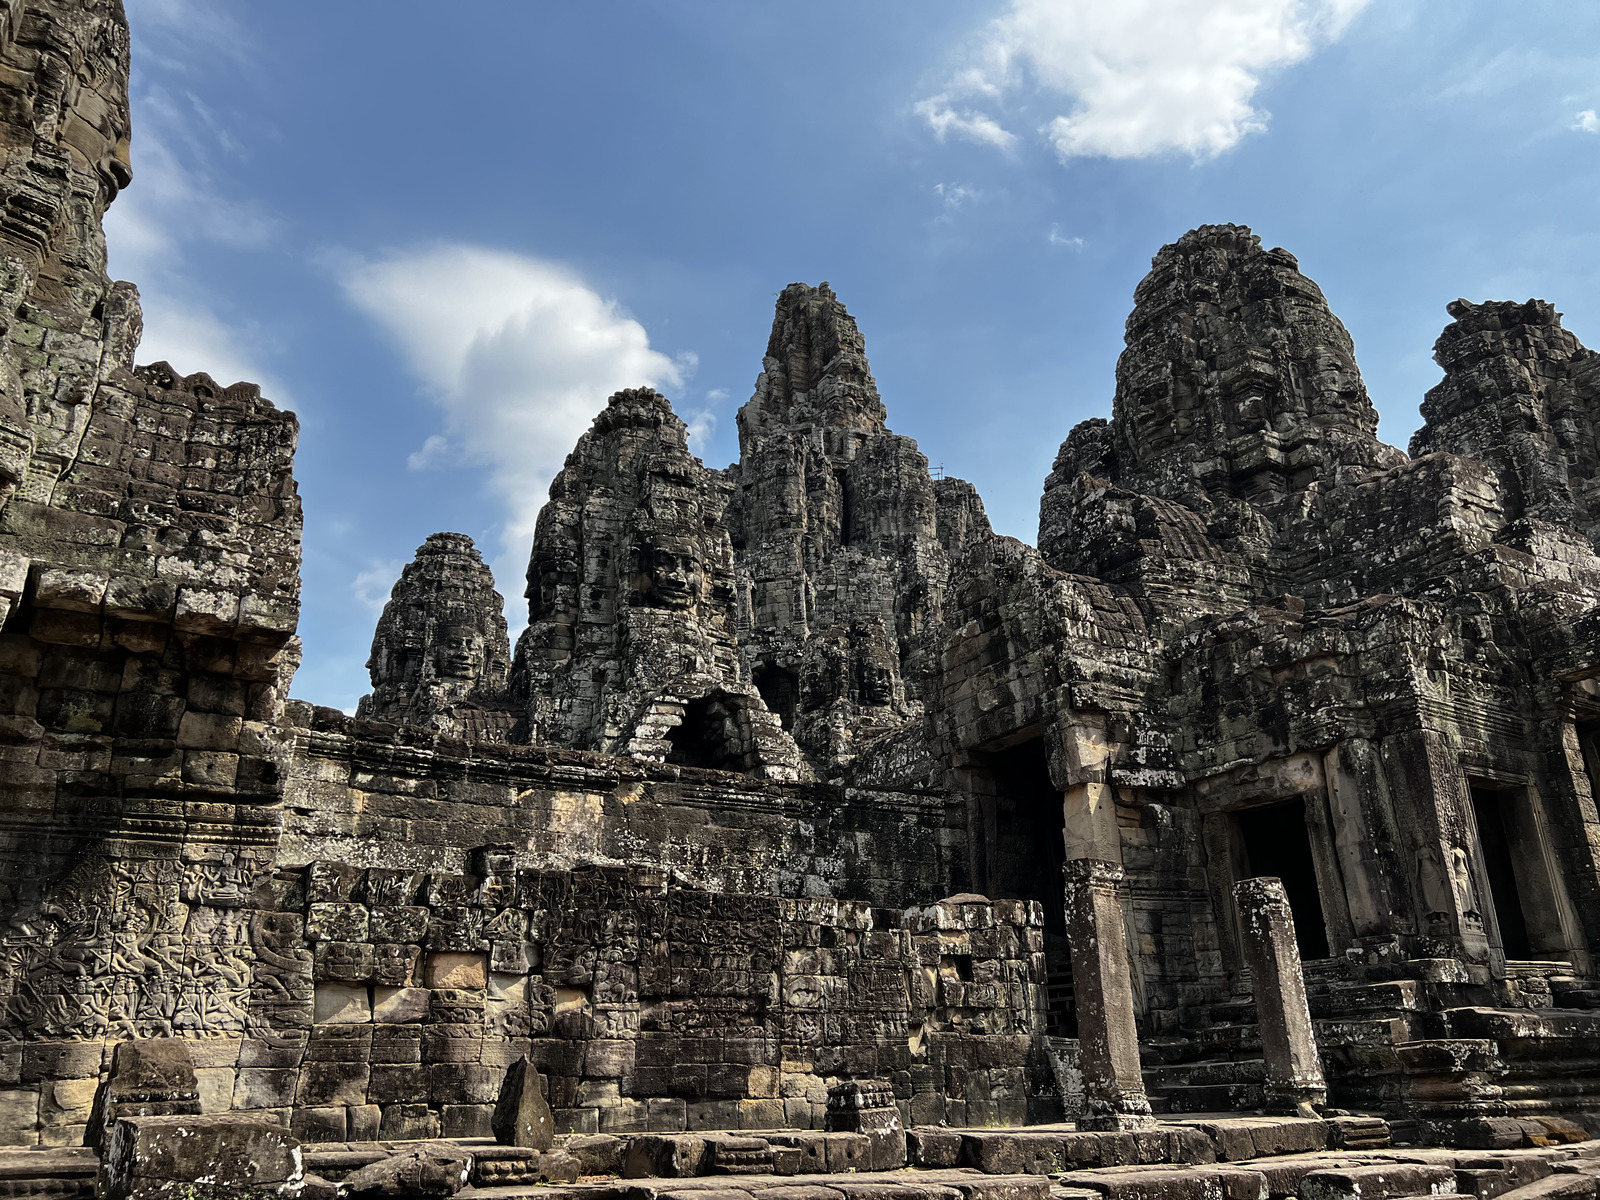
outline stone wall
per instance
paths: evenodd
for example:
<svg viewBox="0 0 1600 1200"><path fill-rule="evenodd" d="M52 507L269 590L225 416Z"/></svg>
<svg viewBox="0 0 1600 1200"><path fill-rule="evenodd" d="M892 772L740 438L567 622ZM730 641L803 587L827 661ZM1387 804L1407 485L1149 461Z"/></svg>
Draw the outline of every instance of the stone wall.
<svg viewBox="0 0 1600 1200"><path fill-rule="evenodd" d="M354 720L334 711L296 704L289 710L296 744L285 790L280 863L298 866L321 859L371 866L464 870L473 846L509 845L519 866L561 868L592 864L649 866L686 884L710 890L781 897L832 897L897 908L931 903L963 884L965 856L962 818L941 794L856 789L826 784L783 784L744 775L540 747L468 744L421 729Z"/></svg>

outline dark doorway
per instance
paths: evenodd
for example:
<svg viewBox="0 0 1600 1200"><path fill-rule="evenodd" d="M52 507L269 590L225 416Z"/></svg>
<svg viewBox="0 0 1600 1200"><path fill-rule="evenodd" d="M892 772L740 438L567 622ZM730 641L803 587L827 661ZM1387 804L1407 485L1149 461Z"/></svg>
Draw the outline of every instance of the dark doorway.
<svg viewBox="0 0 1600 1200"><path fill-rule="evenodd" d="M1242 877L1274 876L1282 879L1292 911L1299 950L1303 961L1330 957L1329 943L1302 801L1296 800L1241 811L1236 814L1244 858Z"/></svg>
<svg viewBox="0 0 1600 1200"><path fill-rule="evenodd" d="M734 715L722 700L714 696L691 701L685 705L684 717L679 725L667 731L666 738L670 746L667 762L679 765L739 772L745 771L746 764L737 752L737 739L733 728Z"/></svg>
<svg viewBox="0 0 1600 1200"><path fill-rule="evenodd" d="M1503 953L1509 959L1527 959L1534 956L1513 856L1515 837L1506 810L1512 794L1471 784L1470 793L1477 824L1483 861L1500 934Z"/></svg>
<svg viewBox="0 0 1600 1200"><path fill-rule="evenodd" d="M795 671L764 662L755 669L753 682L767 707L778 718L784 731L792 731L798 703L798 685Z"/></svg>
<svg viewBox="0 0 1600 1200"><path fill-rule="evenodd" d="M988 893L991 898L1033 900L1042 906L1049 1034L1064 1037L1078 1036L1071 979L1071 963L1065 927L1063 870L1065 855L1063 798L1050 779L1047 752L1042 737L988 755L994 790L994 837L988 864Z"/></svg>

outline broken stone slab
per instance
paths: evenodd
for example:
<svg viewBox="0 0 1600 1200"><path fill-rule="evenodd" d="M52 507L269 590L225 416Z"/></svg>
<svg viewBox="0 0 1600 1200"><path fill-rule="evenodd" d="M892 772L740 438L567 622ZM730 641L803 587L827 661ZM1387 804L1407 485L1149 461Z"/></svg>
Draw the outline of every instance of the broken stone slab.
<svg viewBox="0 0 1600 1200"><path fill-rule="evenodd" d="M233 1114L118 1117L107 1131L96 1191L105 1200L154 1200L158 1197L184 1197L197 1185L218 1189L256 1188L292 1183L304 1174L299 1143L276 1123Z"/></svg>
<svg viewBox="0 0 1600 1200"><path fill-rule="evenodd" d="M468 1183L474 1160L465 1148L445 1142L433 1142L394 1154L353 1173L342 1182L341 1194L361 1200L413 1200L417 1197L452 1196Z"/></svg>
<svg viewBox="0 0 1600 1200"><path fill-rule="evenodd" d="M559 1150L545 1152L523 1147L499 1146L495 1147L475 1147L470 1179L473 1187L494 1187L572 1183L577 1181L582 1173L579 1160L574 1156Z"/></svg>
<svg viewBox="0 0 1600 1200"><path fill-rule="evenodd" d="M1090 1188L1107 1200L1226 1200L1222 1177L1214 1170L1173 1166L1144 1166L1064 1173L1059 1179L1064 1186Z"/></svg>
<svg viewBox="0 0 1600 1200"><path fill-rule="evenodd" d="M1500 1194L1500 1200L1585 1200L1596 1195L1596 1178L1587 1174L1563 1174L1551 1174L1545 1178Z"/></svg>
<svg viewBox="0 0 1600 1200"><path fill-rule="evenodd" d="M109 1077L96 1094L85 1137L88 1146L103 1146L105 1134L119 1116L155 1116L198 1115L201 1111L198 1083L192 1053L186 1040L178 1038L134 1039L117 1045Z"/></svg>
<svg viewBox="0 0 1600 1200"><path fill-rule="evenodd" d="M907 1131L907 1144L908 1162L912 1167L926 1168L956 1167L960 1162L964 1135L953 1130L922 1127Z"/></svg>
<svg viewBox="0 0 1600 1200"><path fill-rule="evenodd" d="M1384 1162L1364 1166L1310 1171L1299 1180L1299 1200L1392 1200L1399 1197L1454 1193L1456 1186L1454 1169L1447 1165Z"/></svg>
<svg viewBox="0 0 1600 1200"><path fill-rule="evenodd" d="M628 1143L614 1135L592 1135L570 1139L566 1144L566 1151L578 1161L581 1175L621 1175Z"/></svg>
<svg viewBox="0 0 1600 1200"><path fill-rule="evenodd" d="M491 1120L491 1126L496 1141L502 1145L516 1145L547 1152L554 1147L554 1121L550 1106L544 1095L540 1073L525 1055L507 1069Z"/></svg>
<svg viewBox="0 0 1600 1200"><path fill-rule="evenodd" d="M695 1177L703 1174L707 1155L706 1137L690 1134L643 1134L630 1137L621 1162L621 1176L631 1179L656 1177L667 1178Z"/></svg>

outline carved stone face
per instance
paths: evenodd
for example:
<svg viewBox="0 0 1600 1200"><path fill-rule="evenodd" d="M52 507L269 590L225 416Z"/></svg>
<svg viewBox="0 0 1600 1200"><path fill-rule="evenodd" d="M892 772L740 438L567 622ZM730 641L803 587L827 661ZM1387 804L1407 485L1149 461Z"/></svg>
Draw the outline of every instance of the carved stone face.
<svg viewBox="0 0 1600 1200"><path fill-rule="evenodd" d="M700 551L691 539L666 535L655 535L636 544L633 553L632 591L634 604L682 610L692 608L700 596L703 572Z"/></svg>
<svg viewBox="0 0 1600 1200"><path fill-rule="evenodd" d="M863 706L887 706L893 704L893 674L886 665L871 658L863 658L858 662L856 674L857 690L857 703Z"/></svg>
<svg viewBox="0 0 1600 1200"><path fill-rule="evenodd" d="M472 627L461 625L451 625L443 629L434 649L436 670L440 677L455 679L474 680L479 673L483 657L483 639Z"/></svg>

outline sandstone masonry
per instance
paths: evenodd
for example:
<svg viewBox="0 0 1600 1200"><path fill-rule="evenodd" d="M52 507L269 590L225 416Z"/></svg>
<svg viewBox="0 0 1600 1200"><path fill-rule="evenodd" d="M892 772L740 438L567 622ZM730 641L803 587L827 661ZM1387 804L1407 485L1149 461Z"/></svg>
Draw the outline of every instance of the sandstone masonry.
<svg viewBox="0 0 1600 1200"><path fill-rule="evenodd" d="M529 552L526 629L512 650L495 581L468 537L434 533L396 583L373 638L370 693L354 717L285 698L297 659L300 510L291 468L297 425L249 386L136 363L137 292L106 277L100 217L128 184L127 25L113 0L0 0L0 1142L108 1145L107 1190L185 1186L176 1146L260 1146L278 1181L318 1191L292 1144L491 1137L506 1075L544 1088L560 1145L317 1159L377 1195L617 1172L853 1171L898 1164L1000 1171L1092 1167L1077 1183L1122 1196L1118 1166L1182 1160L1184 1196L1402 1196L1454 1186L1592 1196L1503 1165L1369 1162L1338 1172L1223 1173L1211 1160L1403 1139L1513 1151L1600 1130L1600 809L1599 365L1544 301L1452 303L1411 456L1382 443L1349 335L1294 258L1238 226L1203 226L1161 249L1135 294L1109 416L1070 429L1043 489L1038 547L993 534L970 484L932 476L914 441L891 432L860 329L827 284L783 289L731 467L701 464L667 398L642 387L609 398L555 480ZM1159 1125L1174 1114L1320 1106L1329 1119ZM1066 1119L1078 1128L1028 1134L958 1132Z"/></svg>

